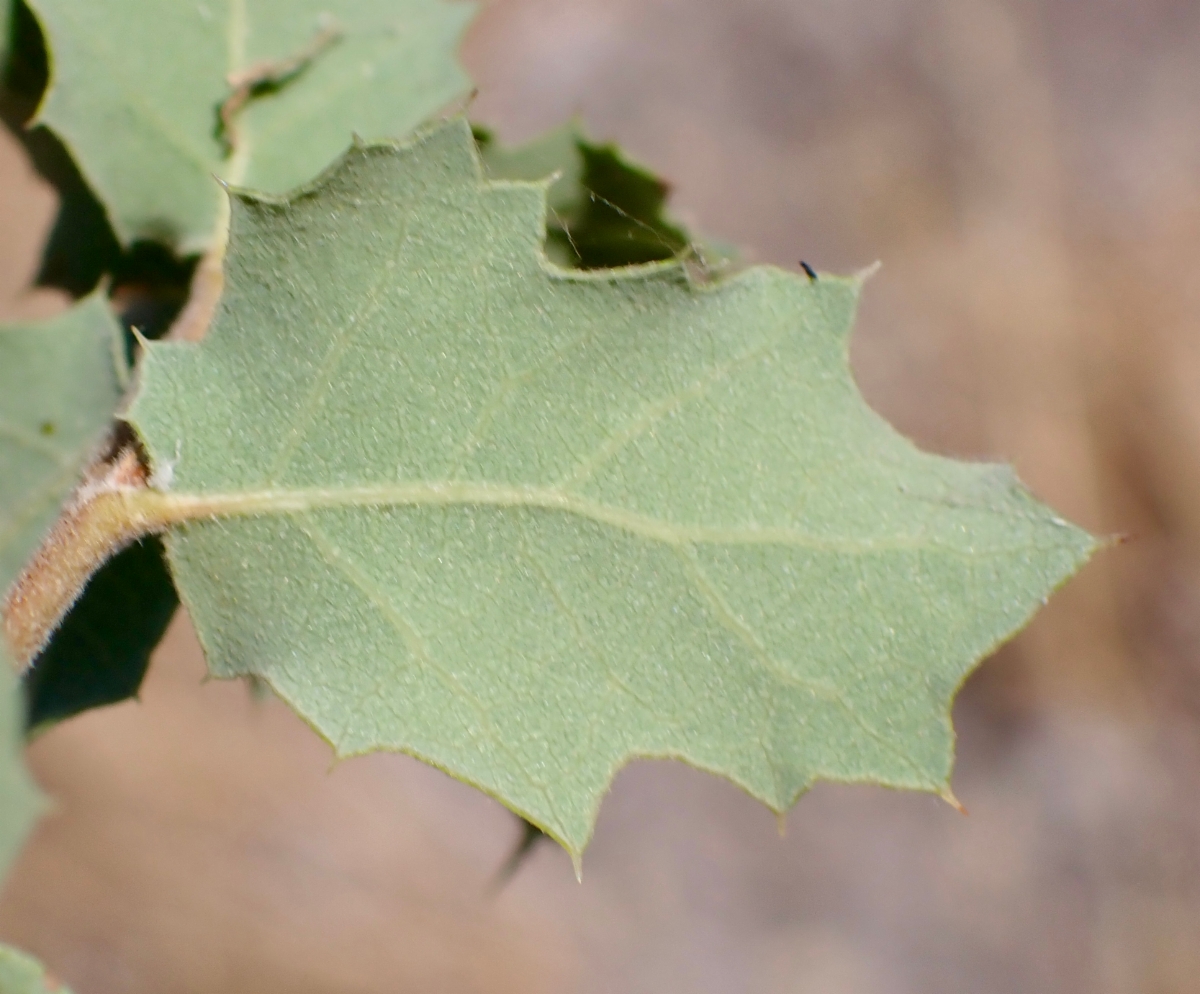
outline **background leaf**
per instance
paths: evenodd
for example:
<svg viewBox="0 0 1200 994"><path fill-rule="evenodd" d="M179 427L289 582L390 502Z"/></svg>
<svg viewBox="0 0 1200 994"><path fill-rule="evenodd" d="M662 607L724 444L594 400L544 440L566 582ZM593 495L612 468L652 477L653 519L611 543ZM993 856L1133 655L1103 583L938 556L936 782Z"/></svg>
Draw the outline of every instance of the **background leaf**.
<svg viewBox="0 0 1200 994"><path fill-rule="evenodd" d="M547 255L560 265L586 269L619 267L667 259L679 254L694 240L663 212L669 189L664 181L626 159L614 144L596 144L587 140L576 123L568 124L524 145L513 147L501 146L485 128L473 128L487 175L497 179L543 180L555 173L560 174L547 193Z"/></svg>
<svg viewBox="0 0 1200 994"><path fill-rule="evenodd" d="M0 945L0 994L70 994L69 990L48 977L42 965L28 955L8 946Z"/></svg>
<svg viewBox="0 0 1200 994"><path fill-rule="evenodd" d="M45 90L48 78L48 61L41 29L27 5L21 0L10 0L0 60L0 117L22 143L39 173L53 185L60 198L57 216L44 249L37 284L57 286L79 297L93 291L104 272L119 259L120 249L108 223L104 209L94 197L58 137L45 127L27 127Z"/></svg>
<svg viewBox="0 0 1200 994"><path fill-rule="evenodd" d="M38 793L28 776L20 756L23 741L24 721L20 693L7 648L0 638L0 883L7 873L9 867L25 840L42 806ZM6 990L1 984L0 991Z"/></svg>
<svg viewBox="0 0 1200 994"><path fill-rule="evenodd" d="M213 236L221 196L213 175L280 193L310 178L327 165L356 133L371 138L401 135L465 91L468 84L453 55L473 6L439 0L205 0L193 3L163 3L152 0L107 0L103 3L80 3L75 0L36 0L31 4L47 36L52 68L51 83L38 118L58 132L107 209L122 242L143 238L162 240L184 252L204 248ZM218 109L231 92L225 76L264 60L285 60L305 48L330 16L343 36L286 84L251 101L241 118L242 155L229 159L218 131Z"/></svg>
<svg viewBox="0 0 1200 994"><path fill-rule="evenodd" d="M106 273L111 274L110 291L119 301L122 321L137 326L143 336L153 338L170 323L187 294L194 259L173 259L167 248L155 242L136 242L123 251L110 225L103 205L97 200L57 135L44 126L28 127L48 84L48 63L42 30L23 0L12 0L9 7L7 51L0 54L0 117L22 143L39 174L53 186L59 197L58 212L43 251L36 284L58 287L79 298L93 291Z"/></svg>
<svg viewBox="0 0 1200 994"><path fill-rule="evenodd" d="M538 185L482 182L469 129L459 121L407 145L355 148L318 186L284 201L236 199L226 295L215 328L200 345L152 344L145 358L141 392L128 416L158 465L179 455L166 505L219 517L178 527L167 539L173 570L215 675L260 675L344 756L385 748L413 753L488 791L579 854L613 773L632 756L674 756L727 777L780 812L818 778L944 791L952 762L951 696L974 663L1013 633L1094 550L1094 541L1035 501L1005 467L961 463L919 452L868 408L851 381L846 349L860 282L757 268L698 288L678 263L589 274L548 268L541 253L545 196Z"/></svg>
<svg viewBox="0 0 1200 994"><path fill-rule="evenodd" d="M56 515L60 506L76 482L85 457L109 425L123 386L123 347L120 330L101 294L93 295L60 316L40 323L0 326L0 591L12 582Z"/></svg>
<svg viewBox="0 0 1200 994"><path fill-rule="evenodd" d="M0 592L15 579L77 482L84 460L107 430L121 395L124 367L122 333L102 294L95 294L58 318L39 323L0 327ZM151 538L114 556L90 581L51 640L21 679L28 709L22 723L31 728L66 718L86 709L122 700L137 693L150 657L178 603L158 538Z"/></svg>

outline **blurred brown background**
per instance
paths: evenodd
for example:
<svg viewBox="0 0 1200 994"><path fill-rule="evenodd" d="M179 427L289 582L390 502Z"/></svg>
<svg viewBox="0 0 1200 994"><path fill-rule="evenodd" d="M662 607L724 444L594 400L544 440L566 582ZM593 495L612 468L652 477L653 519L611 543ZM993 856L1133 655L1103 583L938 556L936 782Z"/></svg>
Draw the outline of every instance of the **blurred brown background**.
<svg viewBox="0 0 1200 994"><path fill-rule="evenodd" d="M253 702L241 686L201 684L202 664L185 622L178 619L152 670L143 701L89 714L46 734L31 750L34 769L60 806L40 827L0 900L0 936L37 952L80 993L437 992L947 994L1040 991L1167 994L1200 990L1200 4L1176 0L495 0L472 29L463 56L481 88L472 115L515 142L579 112L595 138L613 138L674 183L676 210L705 233L737 243L758 260L847 271L880 259L854 343L855 374L872 404L925 446L956 455L1008 459L1039 494L1091 530L1130 538L1104 554L969 683L956 708L961 757L954 785L969 818L930 797L822 785L796 806L781 840L772 816L727 784L669 763L637 763L617 778L577 885L565 855L545 845L498 895L488 885L518 834L510 816L487 799L405 758L378 755L329 769L329 751L278 704ZM0 139L0 315L47 313L62 299L25 290L55 205L7 135Z"/></svg>

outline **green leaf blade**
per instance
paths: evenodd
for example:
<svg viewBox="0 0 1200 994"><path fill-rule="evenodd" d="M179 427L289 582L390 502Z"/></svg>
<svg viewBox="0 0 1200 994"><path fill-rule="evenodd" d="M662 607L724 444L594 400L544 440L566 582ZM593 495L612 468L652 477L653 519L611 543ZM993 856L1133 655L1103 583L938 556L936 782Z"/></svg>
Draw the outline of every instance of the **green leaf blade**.
<svg viewBox="0 0 1200 994"><path fill-rule="evenodd" d="M63 0L35 0L30 4L42 25L51 59L51 80L37 118L62 138L89 184L109 210L110 219L121 241L150 237L194 249L208 237L217 216L221 194L213 178L221 166L215 133L216 111L228 90L223 78L230 68L227 25L233 3L147 4L138 0L122 0L101 4L81 4Z"/></svg>
<svg viewBox="0 0 1200 994"><path fill-rule="evenodd" d="M48 38L52 64L51 84L38 116L64 140L108 211L121 241L154 238L189 253L212 242L223 198L214 177L280 193L312 177L337 156L354 134L373 139L402 135L465 92L469 83L453 57L460 36L473 12L472 5L431 0L214 0L183 4L124 0L84 5L71 0L30 0ZM230 158L219 133L217 112L230 93L227 75L266 62L282 62L302 52L325 23L335 23L342 37L284 83L250 101L239 120L240 151Z"/></svg>
<svg viewBox="0 0 1200 994"><path fill-rule="evenodd" d="M37 960L14 948L0 944L0 994L70 994L69 990L51 977Z"/></svg>
<svg viewBox="0 0 1200 994"><path fill-rule="evenodd" d="M441 108L464 95L471 84L452 55L476 10L474 3L424 0L399 4L394 0L292 0L267 4L256 3L250 42L250 60L273 58L303 48L310 40L315 25L330 17L343 30L343 38L272 98L253 101L247 109L244 126L251 147L248 170L239 182L256 189L282 194L310 180L340 155L352 134L364 139L403 137Z"/></svg>
<svg viewBox="0 0 1200 994"><path fill-rule="evenodd" d="M110 422L123 388L121 332L101 293L89 298L57 318L34 324L0 326L0 590L11 584L57 514L60 506L76 482L85 457Z"/></svg>
<svg viewBox="0 0 1200 994"><path fill-rule="evenodd" d="M216 676L254 673L266 680L344 756L384 748L412 753L488 791L579 854L590 837L596 809L615 771L633 756L674 756L729 778L780 811L818 777L944 791L953 756L949 704L962 678L1092 554L1094 541L1035 502L1004 467L965 464L921 453L873 413L854 388L845 353L860 281L824 278L816 282L764 268L698 287L675 262L593 274L557 270L542 257L543 187L482 181L467 126L458 122L407 145L355 149L317 186L285 200L235 200L227 293L213 333L199 346L151 346L131 419L156 464L175 459L173 493L221 503L219 519L180 526L167 540L174 573Z"/></svg>
<svg viewBox="0 0 1200 994"><path fill-rule="evenodd" d="M44 803L21 761L21 752L24 741L24 718L21 692L6 646L0 638L0 883L4 877L44 807Z"/></svg>

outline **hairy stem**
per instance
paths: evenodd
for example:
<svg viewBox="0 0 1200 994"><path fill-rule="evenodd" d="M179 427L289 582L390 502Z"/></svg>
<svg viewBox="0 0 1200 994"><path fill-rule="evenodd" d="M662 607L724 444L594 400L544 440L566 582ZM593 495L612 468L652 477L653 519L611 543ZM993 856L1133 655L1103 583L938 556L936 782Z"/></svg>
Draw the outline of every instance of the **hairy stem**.
<svg viewBox="0 0 1200 994"><path fill-rule="evenodd" d="M30 561L9 590L2 607L4 636L18 668L24 669L33 661L83 590L92 574L111 556L140 537L163 528L137 504L137 495L148 493L146 472L133 447L126 447L106 462L96 463Z"/></svg>

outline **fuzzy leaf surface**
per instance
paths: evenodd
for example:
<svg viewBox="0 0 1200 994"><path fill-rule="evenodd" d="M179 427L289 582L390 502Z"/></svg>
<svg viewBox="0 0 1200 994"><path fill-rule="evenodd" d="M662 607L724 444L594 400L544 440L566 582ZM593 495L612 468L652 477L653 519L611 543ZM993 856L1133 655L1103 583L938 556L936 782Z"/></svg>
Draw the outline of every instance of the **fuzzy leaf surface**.
<svg viewBox="0 0 1200 994"><path fill-rule="evenodd" d="M206 246L212 237L222 195L212 176L280 193L311 178L337 156L354 134L379 138L401 136L466 90L468 83L453 54L474 6L440 0L198 0L194 2L127 0L82 3L77 0L30 0L47 36L52 68L50 87L38 116L62 137L108 210L120 239L156 238L190 252ZM305 51L322 29L334 24L341 37L284 81L254 97L240 115L238 152L230 157L218 129L218 110L232 92L226 76L269 62L279 65Z"/></svg>
<svg viewBox="0 0 1200 994"><path fill-rule="evenodd" d="M958 462L920 452L868 408L851 379L846 350L861 282L825 276L816 282L765 266L699 286L677 262L591 273L554 268L542 253L545 186L484 181L468 126L456 121L405 144L353 148L319 184L281 200L236 196L225 295L213 330L201 344L152 343L130 419L154 462L175 461L171 500L214 517L176 527L167 540L173 572L216 676L261 676L344 756L385 749L409 752L487 791L579 854L590 837L598 805L616 771L633 756L676 757L728 778L780 812L818 778L944 791L952 764L951 699L968 670L1023 623L1092 553L1094 540L1038 503L1005 467Z"/></svg>
<svg viewBox="0 0 1200 994"><path fill-rule="evenodd" d="M101 294L90 297L62 315L44 322L0 326L0 592L14 579L56 515L61 504L74 485L85 456L109 423L122 391L121 331Z"/></svg>

